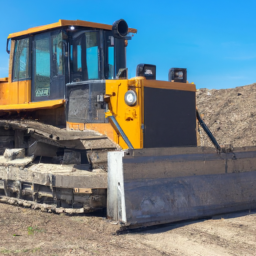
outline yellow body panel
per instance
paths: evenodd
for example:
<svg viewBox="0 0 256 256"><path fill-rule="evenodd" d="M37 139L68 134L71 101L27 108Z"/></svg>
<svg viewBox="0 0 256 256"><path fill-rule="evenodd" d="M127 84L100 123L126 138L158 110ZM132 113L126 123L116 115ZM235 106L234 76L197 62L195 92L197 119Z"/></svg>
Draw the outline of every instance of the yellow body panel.
<svg viewBox="0 0 256 256"><path fill-rule="evenodd" d="M130 141L134 148L143 148L143 133L142 124L144 123L143 116L143 97L142 93L141 82L144 78L139 78L135 80L106 80L106 96L110 96L109 101L109 109L110 113L114 116L124 132ZM132 90L136 91L137 95L137 104L134 106L128 106L124 100L125 94L128 90ZM120 135L119 134L117 143L124 149L127 149L128 147Z"/></svg>
<svg viewBox="0 0 256 256"><path fill-rule="evenodd" d="M8 104L22 104L27 103L31 101L31 80L27 80L25 81L19 81L6 84L8 86L3 86L1 90L1 91L5 91L5 94L8 98ZM3 104L1 100L3 99L1 97L0 102L1 106ZM1 87L1 83L0 85Z"/></svg>
<svg viewBox="0 0 256 256"><path fill-rule="evenodd" d="M8 81L7 83L0 82L0 105L5 105L10 104L9 101L9 85Z"/></svg>
<svg viewBox="0 0 256 256"><path fill-rule="evenodd" d="M32 102L21 104L16 104L0 105L0 111L18 111L18 112L22 110L31 110L44 109L55 108L64 105L65 101L66 100L61 99L59 100L54 100L38 102Z"/></svg>
<svg viewBox="0 0 256 256"><path fill-rule="evenodd" d="M196 92L196 88L194 84L184 83L171 82L152 80L147 80L143 77L136 77L129 80L106 80L106 93L105 97L109 100L108 104L109 110L106 114L106 116L114 116L124 132L135 149L143 148L143 136L144 114L144 87L148 87L164 89L169 90L176 90L191 91ZM125 102L124 98L125 94L129 90L134 90L137 94L137 102L135 106L128 106ZM118 138L114 141L119 144L123 149L129 148L120 135L118 133Z"/></svg>
<svg viewBox="0 0 256 256"><path fill-rule="evenodd" d="M25 81L20 81L8 83L0 83L0 105L20 104L29 103L31 100L31 83L30 79Z"/></svg>
<svg viewBox="0 0 256 256"><path fill-rule="evenodd" d="M48 30L65 26L73 26L90 27L95 28L108 30L112 30L112 25L103 24L79 20L60 20L57 22L52 24L31 28L27 30L15 33L10 34L8 37L9 38L13 38L30 34L35 33L36 33ZM132 28L129 28L129 32L133 33L137 33L137 30Z"/></svg>

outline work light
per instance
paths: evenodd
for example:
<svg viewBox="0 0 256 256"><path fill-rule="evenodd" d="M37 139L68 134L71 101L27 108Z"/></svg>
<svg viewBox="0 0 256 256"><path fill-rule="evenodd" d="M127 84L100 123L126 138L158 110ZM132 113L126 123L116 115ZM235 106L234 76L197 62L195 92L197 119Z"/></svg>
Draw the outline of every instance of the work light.
<svg viewBox="0 0 256 256"><path fill-rule="evenodd" d="M125 103L130 106L132 106L136 104L137 100L137 96L136 92L132 91L134 90L130 90L126 92L125 95Z"/></svg>
<svg viewBox="0 0 256 256"><path fill-rule="evenodd" d="M172 68L169 70L168 79L170 81L186 83L187 81L187 70L184 68Z"/></svg>
<svg viewBox="0 0 256 256"><path fill-rule="evenodd" d="M136 76L143 76L148 80L155 80L156 78L156 67L155 65L145 64L139 64L138 66L137 64L136 72Z"/></svg>

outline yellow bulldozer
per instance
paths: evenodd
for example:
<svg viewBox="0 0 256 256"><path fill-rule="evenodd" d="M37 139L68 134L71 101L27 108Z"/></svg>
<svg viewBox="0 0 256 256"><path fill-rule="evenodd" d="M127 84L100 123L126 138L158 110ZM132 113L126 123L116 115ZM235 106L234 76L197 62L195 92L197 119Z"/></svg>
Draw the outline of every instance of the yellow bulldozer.
<svg viewBox="0 0 256 256"><path fill-rule="evenodd" d="M128 70L126 66L126 47L137 29L129 28L125 20L121 19L110 25L81 21L60 20L56 23L28 29L28 30L8 35L6 50L10 54L9 67L9 76L0 80L0 202L29 207L49 212L77 214L106 209L107 217L126 226L136 226L151 225L207 216L252 208L256 207L256 147L232 148L232 146L220 147L200 116L196 108L196 89L195 84L187 82L187 70L183 68L170 68L167 81L156 81L156 65L138 64L135 78L128 79ZM198 135L199 124L207 134L213 143L213 148L201 147Z"/></svg>

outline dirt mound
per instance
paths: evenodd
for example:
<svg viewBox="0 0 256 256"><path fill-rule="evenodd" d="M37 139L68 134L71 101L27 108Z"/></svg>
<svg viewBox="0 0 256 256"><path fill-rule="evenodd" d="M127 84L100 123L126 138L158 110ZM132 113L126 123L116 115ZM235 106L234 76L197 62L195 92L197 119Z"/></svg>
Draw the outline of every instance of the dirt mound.
<svg viewBox="0 0 256 256"><path fill-rule="evenodd" d="M228 89L215 90L201 89L197 90L197 107L204 121L210 129L220 145L231 144L235 147L244 146L252 146L256 145L256 83L250 85ZM202 129L200 127L201 146L213 146Z"/></svg>

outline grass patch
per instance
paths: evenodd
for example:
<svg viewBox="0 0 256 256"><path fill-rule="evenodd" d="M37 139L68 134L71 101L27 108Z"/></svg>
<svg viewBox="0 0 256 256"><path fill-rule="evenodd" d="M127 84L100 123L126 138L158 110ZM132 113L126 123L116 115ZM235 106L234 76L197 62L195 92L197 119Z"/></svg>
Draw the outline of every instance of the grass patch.
<svg viewBox="0 0 256 256"><path fill-rule="evenodd" d="M27 229L28 233L28 235L34 235L34 233L38 233L45 232L45 230L43 229L39 229L41 228L29 226Z"/></svg>
<svg viewBox="0 0 256 256"><path fill-rule="evenodd" d="M29 253L27 252L35 253L39 251L40 250L42 249L40 248L32 248L34 249L30 249L14 250L8 250L6 249L0 250L0 254L3 255L12 255L22 253Z"/></svg>
<svg viewBox="0 0 256 256"><path fill-rule="evenodd" d="M36 248L29 250L33 253L35 253L41 250L41 248Z"/></svg>
<svg viewBox="0 0 256 256"><path fill-rule="evenodd" d="M5 254L9 254L13 251L5 249L4 249L2 250L0 250L0 253Z"/></svg>

